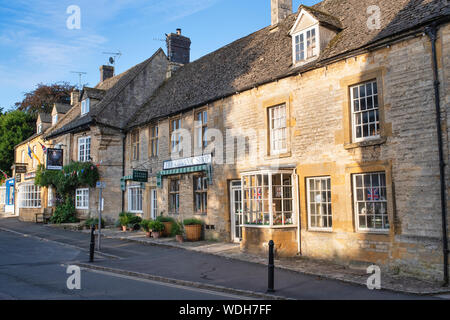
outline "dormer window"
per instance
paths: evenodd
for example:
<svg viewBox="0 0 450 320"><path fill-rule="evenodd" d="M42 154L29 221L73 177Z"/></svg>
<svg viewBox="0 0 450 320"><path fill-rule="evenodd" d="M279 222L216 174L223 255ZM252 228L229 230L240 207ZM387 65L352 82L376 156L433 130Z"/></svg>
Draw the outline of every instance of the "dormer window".
<svg viewBox="0 0 450 320"><path fill-rule="evenodd" d="M42 131L42 123L39 123L37 127L37 132L39 135Z"/></svg>
<svg viewBox="0 0 450 320"><path fill-rule="evenodd" d="M318 34L317 30L317 26L314 27L301 32L293 36L294 46L295 63L301 62L314 57L318 55L317 48L318 48L317 43L317 39L316 34Z"/></svg>
<svg viewBox="0 0 450 320"><path fill-rule="evenodd" d="M52 118L52 125L55 125L57 123L58 119L58 114L55 114Z"/></svg>
<svg viewBox="0 0 450 320"><path fill-rule="evenodd" d="M81 114L82 116L88 113L90 109L90 100L91 99L87 98L86 99L82 101L81 106Z"/></svg>

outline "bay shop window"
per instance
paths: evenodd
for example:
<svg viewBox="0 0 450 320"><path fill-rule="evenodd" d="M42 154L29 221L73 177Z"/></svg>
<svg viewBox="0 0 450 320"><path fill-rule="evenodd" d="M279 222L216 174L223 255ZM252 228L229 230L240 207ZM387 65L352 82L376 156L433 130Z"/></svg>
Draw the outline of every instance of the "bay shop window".
<svg viewBox="0 0 450 320"><path fill-rule="evenodd" d="M242 207L244 218L244 225L251 226L264 226L268 227L275 226L292 226L296 223L295 219L293 198L294 192L293 176L292 171L288 170L269 171L271 170L241 174L243 196Z"/></svg>

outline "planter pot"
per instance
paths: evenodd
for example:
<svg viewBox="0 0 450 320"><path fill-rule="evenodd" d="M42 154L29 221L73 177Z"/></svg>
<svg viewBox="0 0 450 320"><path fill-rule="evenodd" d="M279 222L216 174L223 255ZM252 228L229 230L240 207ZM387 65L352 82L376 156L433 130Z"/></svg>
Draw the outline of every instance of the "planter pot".
<svg viewBox="0 0 450 320"><path fill-rule="evenodd" d="M182 235L176 235L176 238L177 242L182 243L184 242L184 239Z"/></svg>
<svg viewBox="0 0 450 320"><path fill-rule="evenodd" d="M127 227L126 226L122 226L122 231L125 232L127 231Z"/></svg>
<svg viewBox="0 0 450 320"><path fill-rule="evenodd" d="M149 238L151 237L151 232L146 232L146 237Z"/></svg>
<svg viewBox="0 0 450 320"><path fill-rule="evenodd" d="M199 241L201 238L202 225L185 225L185 227L186 239L189 241Z"/></svg>
<svg viewBox="0 0 450 320"><path fill-rule="evenodd" d="M171 235L173 223L171 222L163 222L163 223L165 227L163 232L163 236L166 236L167 237Z"/></svg>
<svg viewBox="0 0 450 320"><path fill-rule="evenodd" d="M152 236L154 239L158 239L160 236L160 232L156 232L154 231L152 232Z"/></svg>

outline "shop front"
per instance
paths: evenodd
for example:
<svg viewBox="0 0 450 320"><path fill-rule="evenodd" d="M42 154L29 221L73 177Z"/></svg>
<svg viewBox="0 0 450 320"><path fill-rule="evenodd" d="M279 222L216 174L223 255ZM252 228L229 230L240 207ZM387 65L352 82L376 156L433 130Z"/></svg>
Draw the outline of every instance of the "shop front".
<svg viewBox="0 0 450 320"><path fill-rule="evenodd" d="M297 177L293 169L262 169L253 171L241 173L242 211L242 223L240 232L242 236L241 249L244 251L263 253L267 251L269 240L275 241L275 248L277 256L295 256L298 252L298 209L297 193L298 195ZM232 217L232 221L236 221L235 217Z"/></svg>
<svg viewBox="0 0 450 320"><path fill-rule="evenodd" d="M12 178L11 179L7 179L5 183L5 203L4 210L6 214L14 214L14 206L15 194L14 190L15 184L15 180L16 179Z"/></svg>

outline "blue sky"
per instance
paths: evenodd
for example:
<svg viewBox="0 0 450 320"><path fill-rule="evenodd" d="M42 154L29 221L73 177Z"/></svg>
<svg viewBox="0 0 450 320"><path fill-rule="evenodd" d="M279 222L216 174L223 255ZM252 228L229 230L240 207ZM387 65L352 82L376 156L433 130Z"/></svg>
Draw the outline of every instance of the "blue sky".
<svg viewBox="0 0 450 320"><path fill-rule="evenodd" d="M52 83L62 81L67 81L74 84L78 84L78 76L69 71L81 71L87 72L82 81L93 87L99 80L99 66L107 63L108 56L101 53L121 51L123 55L116 63L116 74L120 73L150 57L160 47L165 49L165 43L157 39L165 39L165 33L175 32L176 28L182 28L182 33L192 39L191 56L192 61L227 44L262 28L270 24L270 0L68 0L16 0L12 1L0 0L0 107L11 109L15 102L22 100L24 92L33 90L38 83ZM78 5L81 10L81 28L71 30L66 27L66 21L70 15L65 12L70 5ZM314 0L293 0L294 10L301 4L311 5L320 1Z"/></svg>

